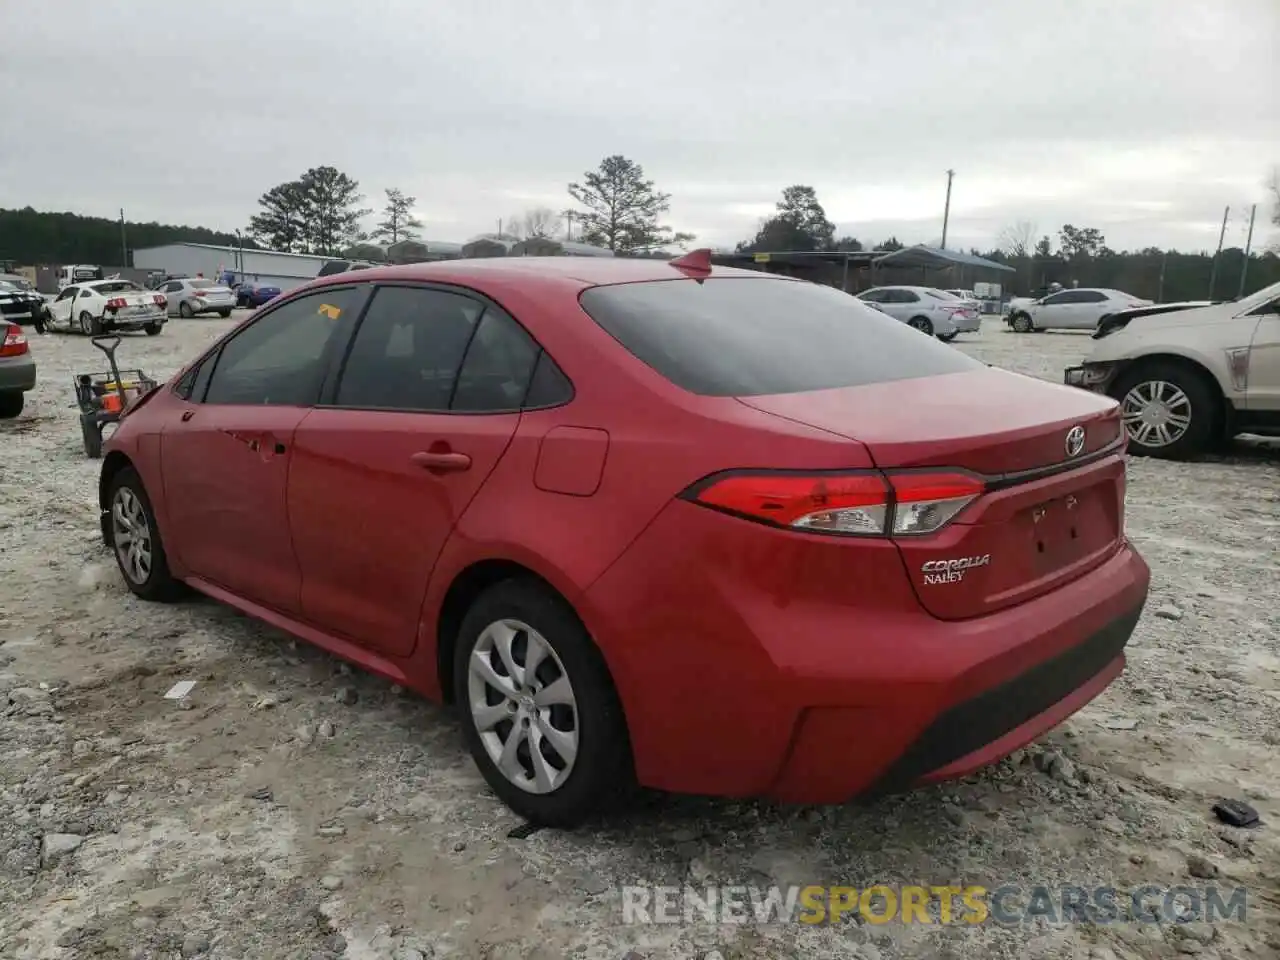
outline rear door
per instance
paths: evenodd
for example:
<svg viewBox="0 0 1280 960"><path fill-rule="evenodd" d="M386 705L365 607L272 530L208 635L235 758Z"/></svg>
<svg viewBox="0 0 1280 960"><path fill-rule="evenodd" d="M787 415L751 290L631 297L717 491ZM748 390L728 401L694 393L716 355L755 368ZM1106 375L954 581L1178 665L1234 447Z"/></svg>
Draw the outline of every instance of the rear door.
<svg viewBox="0 0 1280 960"><path fill-rule="evenodd" d="M539 349L519 324L496 306L458 289L416 286L379 286L329 396L297 428L288 489L290 525L301 568L303 614L309 621L385 654L404 657L414 649L427 584L446 539L509 445Z"/></svg>
<svg viewBox="0 0 1280 960"><path fill-rule="evenodd" d="M175 405L161 432L161 461L168 516L165 543L194 574L243 598L287 614L298 613L300 576L289 529L285 495L296 429L317 399L332 355L340 348L367 291L352 287L329 289L298 297L260 315L184 378L192 384L183 402Z"/></svg>

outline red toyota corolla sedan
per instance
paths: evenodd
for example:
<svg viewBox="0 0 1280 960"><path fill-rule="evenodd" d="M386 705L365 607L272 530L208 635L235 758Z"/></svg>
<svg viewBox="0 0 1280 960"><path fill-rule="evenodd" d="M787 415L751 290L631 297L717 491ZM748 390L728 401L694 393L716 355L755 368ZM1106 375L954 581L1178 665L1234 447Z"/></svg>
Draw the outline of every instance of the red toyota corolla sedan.
<svg viewBox="0 0 1280 960"><path fill-rule="evenodd" d="M375 269L323 278L274 300L129 411L107 447L100 484L103 534L134 594L162 601L190 586L423 694L456 704L471 752L489 784L513 810L537 823L570 825L601 809L633 783L673 791L825 804L964 774L1007 755L1077 711L1122 672L1125 646L1147 598L1149 570L1124 536L1125 453L1118 407L1109 398L988 367L832 289L781 277L715 267L704 250L675 261L501 258Z"/></svg>

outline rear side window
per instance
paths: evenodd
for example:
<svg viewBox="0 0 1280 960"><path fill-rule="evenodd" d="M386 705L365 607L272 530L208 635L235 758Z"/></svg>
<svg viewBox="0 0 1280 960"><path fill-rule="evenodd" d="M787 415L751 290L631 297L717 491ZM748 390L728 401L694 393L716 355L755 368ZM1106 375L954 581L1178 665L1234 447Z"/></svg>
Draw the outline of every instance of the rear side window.
<svg viewBox="0 0 1280 960"><path fill-rule="evenodd" d="M713 278L702 281L687 279L600 286L586 290L579 299L584 310L623 347L673 383L697 395L746 396L792 393L854 386L981 369L984 365L835 289L805 282L757 278Z"/></svg>
<svg viewBox="0 0 1280 960"><path fill-rule="evenodd" d="M425 412L448 411L458 371L484 305L468 297L440 290L405 287L379 288L358 330L343 369L335 402L337 406Z"/></svg>
<svg viewBox="0 0 1280 960"><path fill-rule="evenodd" d="M518 410L524 401L539 353L539 346L517 322L498 308L490 306L485 310L468 349L459 374L450 409L459 412L497 412Z"/></svg>

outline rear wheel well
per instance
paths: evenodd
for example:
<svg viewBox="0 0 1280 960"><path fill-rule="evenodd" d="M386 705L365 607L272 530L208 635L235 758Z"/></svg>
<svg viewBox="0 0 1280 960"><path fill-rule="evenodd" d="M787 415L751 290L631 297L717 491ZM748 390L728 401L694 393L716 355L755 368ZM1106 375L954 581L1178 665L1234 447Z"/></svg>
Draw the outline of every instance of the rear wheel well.
<svg viewBox="0 0 1280 960"><path fill-rule="evenodd" d="M437 622L437 675L444 704L453 703L453 669L458 632L467 613L477 598L486 590L498 583L514 579L531 580L562 601L569 610L574 609L555 587L528 567L513 561L493 559L481 561L461 571L454 580L446 593Z"/></svg>

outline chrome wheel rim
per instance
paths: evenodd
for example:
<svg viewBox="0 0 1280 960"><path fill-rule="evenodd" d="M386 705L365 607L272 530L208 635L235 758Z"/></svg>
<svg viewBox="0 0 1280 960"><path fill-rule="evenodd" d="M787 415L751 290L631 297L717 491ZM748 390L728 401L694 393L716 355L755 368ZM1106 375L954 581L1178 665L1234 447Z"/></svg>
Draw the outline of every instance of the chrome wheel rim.
<svg viewBox="0 0 1280 960"><path fill-rule="evenodd" d="M1146 447L1161 448L1175 443L1185 435L1192 421L1192 409L1190 399L1177 385L1166 381L1145 381L1134 386L1126 393L1122 402L1122 417L1130 439Z"/></svg>
<svg viewBox="0 0 1280 960"><path fill-rule="evenodd" d="M83 334L88 335L92 335L92 319L88 313L82 313L79 322L80 328Z"/></svg>
<svg viewBox="0 0 1280 960"><path fill-rule="evenodd" d="M145 510L140 500L132 490L122 486L115 494L112 505L112 532L114 549L122 572L133 584L140 585L145 583L151 573L153 550L151 533Z"/></svg>
<svg viewBox="0 0 1280 960"><path fill-rule="evenodd" d="M518 788L533 794L548 794L564 784L572 772L579 745L579 726L575 695L563 663L546 639L529 625L511 618L493 622L481 633L471 653L468 671L468 694L470 713L485 751L504 778Z"/></svg>
<svg viewBox="0 0 1280 960"><path fill-rule="evenodd" d="M916 319L914 319L908 322L908 325L915 329L926 333L930 332L931 326L927 321Z"/></svg>

